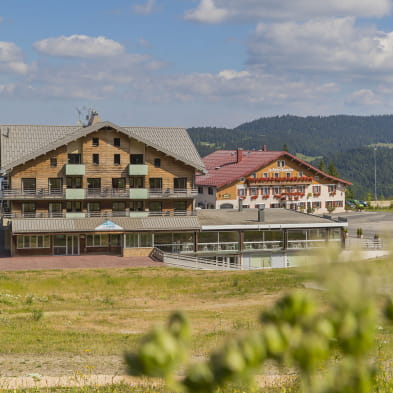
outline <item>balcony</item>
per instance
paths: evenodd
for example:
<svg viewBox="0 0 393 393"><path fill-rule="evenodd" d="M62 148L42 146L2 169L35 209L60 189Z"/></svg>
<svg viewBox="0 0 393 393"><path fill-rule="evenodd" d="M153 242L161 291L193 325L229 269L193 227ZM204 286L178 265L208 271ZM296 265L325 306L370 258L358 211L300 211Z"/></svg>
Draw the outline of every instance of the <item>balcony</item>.
<svg viewBox="0 0 393 393"><path fill-rule="evenodd" d="M65 195L63 189L46 189L42 188L40 189L28 190L12 189L8 189L0 191L0 199L9 200L14 200L23 199L27 200L46 199L64 199Z"/></svg>
<svg viewBox="0 0 393 393"><path fill-rule="evenodd" d="M83 212L65 212L54 213L42 212L24 213L20 213L4 212L2 216L6 219L29 219L56 218L80 218L103 217L101 218L110 217L129 217L134 218L156 216L195 216L197 211L172 211L149 211L141 212L129 211L128 209L123 211L105 211Z"/></svg>
<svg viewBox="0 0 393 393"><path fill-rule="evenodd" d="M183 199L194 198L198 195L198 190L196 189L173 189L167 188L165 189L149 189L149 199L171 199L176 198Z"/></svg>
<svg viewBox="0 0 393 393"><path fill-rule="evenodd" d="M129 176L146 176L148 173L148 166L143 164L129 164Z"/></svg>
<svg viewBox="0 0 393 393"><path fill-rule="evenodd" d="M251 185L259 185L264 184L268 185L275 184L308 184L312 183L313 177L303 176L301 177L273 177L253 178L251 177L246 179L247 184Z"/></svg>
<svg viewBox="0 0 393 393"><path fill-rule="evenodd" d="M123 188L89 188L86 191L86 197L89 199L128 199L129 197L129 193L127 189Z"/></svg>
<svg viewBox="0 0 393 393"><path fill-rule="evenodd" d="M148 197L148 190L144 188L130 188L129 191L129 198L132 199L147 199Z"/></svg>
<svg viewBox="0 0 393 393"><path fill-rule="evenodd" d="M83 189L75 189L70 188L66 189L66 200L80 200L85 199L85 190Z"/></svg>

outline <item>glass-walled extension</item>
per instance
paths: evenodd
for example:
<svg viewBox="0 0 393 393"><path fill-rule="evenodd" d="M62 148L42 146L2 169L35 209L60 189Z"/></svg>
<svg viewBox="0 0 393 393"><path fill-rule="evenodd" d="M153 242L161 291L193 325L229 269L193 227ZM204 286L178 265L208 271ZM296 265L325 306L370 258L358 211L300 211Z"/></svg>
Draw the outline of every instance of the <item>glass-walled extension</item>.
<svg viewBox="0 0 393 393"><path fill-rule="evenodd" d="M239 250L239 232L232 232L202 232L198 234L198 241L197 252L231 252Z"/></svg>
<svg viewBox="0 0 393 393"><path fill-rule="evenodd" d="M264 250L275 249L282 249L284 246L284 231L273 230L271 231L244 231L243 249L246 251L259 250L266 249Z"/></svg>
<svg viewBox="0 0 393 393"><path fill-rule="evenodd" d="M328 242L341 242L342 238L340 228L320 228L316 229L294 230L287 230L287 249L296 249L315 248L319 248L326 247Z"/></svg>

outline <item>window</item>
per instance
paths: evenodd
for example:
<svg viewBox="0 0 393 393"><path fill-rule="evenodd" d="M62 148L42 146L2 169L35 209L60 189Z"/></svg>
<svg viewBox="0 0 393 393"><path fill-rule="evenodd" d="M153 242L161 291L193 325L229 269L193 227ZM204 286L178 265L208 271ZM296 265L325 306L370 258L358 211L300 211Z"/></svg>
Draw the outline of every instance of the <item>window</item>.
<svg viewBox="0 0 393 393"><path fill-rule="evenodd" d="M21 179L22 185L22 190L25 192L35 192L36 190L36 179L34 178L23 178Z"/></svg>
<svg viewBox="0 0 393 393"><path fill-rule="evenodd" d="M262 190L262 195L269 195L269 188L267 187L263 187Z"/></svg>
<svg viewBox="0 0 393 393"><path fill-rule="evenodd" d="M89 202L87 205L87 210L89 213L94 212L92 213L100 212L100 203L98 202Z"/></svg>
<svg viewBox="0 0 393 393"><path fill-rule="evenodd" d="M268 178L268 173L263 173L263 177L265 178Z"/></svg>
<svg viewBox="0 0 393 393"><path fill-rule="evenodd" d="M291 177L291 173L289 172L287 172L286 175L287 178L290 178Z"/></svg>
<svg viewBox="0 0 393 393"><path fill-rule="evenodd" d="M150 189L161 190L162 188L162 178L150 178L149 181L149 185Z"/></svg>
<svg viewBox="0 0 393 393"><path fill-rule="evenodd" d="M162 210L162 202L157 201L153 201L149 203L149 210L153 212L161 212Z"/></svg>
<svg viewBox="0 0 393 393"><path fill-rule="evenodd" d="M49 193L60 193L62 190L62 178L50 178L49 177L48 182Z"/></svg>
<svg viewBox="0 0 393 393"><path fill-rule="evenodd" d="M313 202L312 203L312 208L318 209L321 208L321 202L319 201L315 201Z"/></svg>
<svg viewBox="0 0 393 393"><path fill-rule="evenodd" d="M130 211L133 212L143 212L144 210L144 205L143 201L131 201L130 204Z"/></svg>
<svg viewBox="0 0 393 393"><path fill-rule="evenodd" d="M161 159L159 158L155 158L154 161L154 166L157 168L161 167Z"/></svg>
<svg viewBox="0 0 393 393"><path fill-rule="evenodd" d="M68 154L68 164L81 164L81 154Z"/></svg>
<svg viewBox="0 0 393 393"><path fill-rule="evenodd" d="M99 154L92 154L92 163L95 165L99 165Z"/></svg>
<svg viewBox="0 0 393 393"><path fill-rule="evenodd" d="M126 210L125 202L113 202L112 205L112 211L117 212L122 212Z"/></svg>
<svg viewBox="0 0 393 393"><path fill-rule="evenodd" d="M315 176L314 178L315 180L319 180L319 176Z"/></svg>
<svg viewBox="0 0 393 393"><path fill-rule="evenodd" d="M285 167L285 161L283 160L278 160L277 163L277 167Z"/></svg>
<svg viewBox="0 0 393 393"><path fill-rule="evenodd" d="M19 249L30 248L50 248L50 236L48 235L19 235L21 236L17 236L17 248Z"/></svg>
<svg viewBox="0 0 393 393"><path fill-rule="evenodd" d="M303 185L299 185L298 188L298 192L303 193L305 193L305 186Z"/></svg>
<svg viewBox="0 0 393 393"><path fill-rule="evenodd" d="M50 167L57 167L57 158L50 158Z"/></svg>
<svg viewBox="0 0 393 393"><path fill-rule="evenodd" d="M331 184L333 185L328 185L328 192L330 193L334 193L336 192L336 188L337 188L335 184Z"/></svg>
<svg viewBox="0 0 393 393"><path fill-rule="evenodd" d="M273 194L276 195L280 194L280 190L279 187L273 187Z"/></svg>
<svg viewBox="0 0 393 393"><path fill-rule="evenodd" d="M257 174L256 173L252 173L251 176L251 178L256 178L257 176Z"/></svg>
<svg viewBox="0 0 393 393"><path fill-rule="evenodd" d="M88 189L100 189L101 187L101 178L87 178L87 185Z"/></svg>
<svg viewBox="0 0 393 393"><path fill-rule="evenodd" d="M108 246L108 241L109 235L107 234L90 234L86 236L86 246L89 247L104 247Z"/></svg>
<svg viewBox="0 0 393 393"><path fill-rule="evenodd" d="M114 165L120 165L120 154L114 154Z"/></svg>
<svg viewBox="0 0 393 393"><path fill-rule="evenodd" d="M198 186L198 194L203 194L204 192L203 186Z"/></svg>
<svg viewBox="0 0 393 393"><path fill-rule="evenodd" d="M181 177L183 178L174 178L174 187L175 191L187 190L187 178L185 177Z"/></svg>
<svg viewBox="0 0 393 393"><path fill-rule="evenodd" d="M173 205L173 209L176 211L184 211L184 213L187 209L187 202L183 201L174 201Z"/></svg>
<svg viewBox="0 0 393 393"><path fill-rule="evenodd" d="M67 188L82 188L82 177L78 176L70 176L66 178Z"/></svg>
<svg viewBox="0 0 393 393"><path fill-rule="evenodd" d="M208 187L208 194L210 195L214 195L214 191L213 187Z"/></svg>
<svg viewBox="0 0 393 393"><path fill-rule="evenodd" d="M299 170L298 175L299 177L303 177L304 176L304 172L300 171Z"/></svg>
<svg viewBox="0 0 393 393"><path fill-rule="evenodd" d="M112 188L115 189L125 189L126 185L126 179L124 178L112 178Z"/></svg>
<svg viewBox="0 0 393 393"><path fill-rule="evenodd" d="M251 188L250 189L250 195L253 196L258 195L257 188L253 188L255 187Z"/></svg>
<svg viewBox="0 0 393 393"><path fill-rule="evenodd" d="M121 143L120 142L120 138L114 138L114 143L113 141L114 146L119 147L120 147Z"/></svg>
<svg viewBox="0 0 393 393"><path fill-rule="evenodd" d="M58 202L54 203L49 203L48 214L49 212L49 217L61 217L62 215L62 204Z"/></svg>
<svg viewBox="0 0 393 393"><path fill-rule="evenodd" d="M279 173L277 172L275 173L274 174L274 178L279 178Z"/></svg>
<svg viewBox="0 0 393 393"><path fill-rule="evenodd" d="M238 195L241 196L245 196L245 189L242 188L238 190ZM211 188L210 186L209 188Z"/></svg>
<svg viewBox="0 0 393 393"><path fill-rule="evenodd" d="M96 147L99 146L99 138L97 137L93 137L92 140L92 146Z"/></svg>
<svg viewBox="0 0 393 393"><path fill-rule="evenodd" d="M36 209L35 203L33 202L25 202L27 203L22 203L22 212L24 217L35 217Z"/></svg>
<svg viewBox="0 0 393 393"><path fill-rule="evenodd" d="M81 201L68 201L66 204L66 211L69 212L82 212L82 205Z"/></svg>
<svg viewBox="0 0 393 393"><path fill-rule="evenodd" d="M144 155L142 154L131 154L130 157L130 163L135 165L139 165L144 164Z"/></svg>
<svg viewBox="0 0 393 393"><path fill-rule="evenodd" d="M313 186L312 189L313 194L320 194L321 192L321 186L317 185L319 186Z"/></svg>
<svg viewBox="0 0 393 393"><path fill-rule="evenodd" d="M130 177L130 188L144 188L144 177L140 176L136 176L134 177Z"/></svg>

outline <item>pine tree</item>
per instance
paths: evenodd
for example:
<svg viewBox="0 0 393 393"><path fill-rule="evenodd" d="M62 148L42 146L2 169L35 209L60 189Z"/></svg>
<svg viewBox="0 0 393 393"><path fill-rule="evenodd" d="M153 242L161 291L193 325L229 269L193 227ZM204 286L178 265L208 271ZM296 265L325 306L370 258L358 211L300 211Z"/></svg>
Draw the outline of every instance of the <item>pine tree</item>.
<svg viewBox="0 0 393 393"><path fill-rule="evenodd" d="M329 162L328 173L329 175L335 177L339 177L338 172L335 165L334 165L333 161L331 161Z"/></svg>
<svg viewBox="0 0 393 393"><path fill-rule="evenodd" d="M326 167L325 163L323 159L321 159L319 163L318 168L319 169L323 172L326 172Z"/></svg>
<svg viewBox="0 0 393 393"><path fill-rule="evenodd" d="M286 143L284 143L282 149L283 151L288 152L289 152L289 151L288 147Z"/></svg>

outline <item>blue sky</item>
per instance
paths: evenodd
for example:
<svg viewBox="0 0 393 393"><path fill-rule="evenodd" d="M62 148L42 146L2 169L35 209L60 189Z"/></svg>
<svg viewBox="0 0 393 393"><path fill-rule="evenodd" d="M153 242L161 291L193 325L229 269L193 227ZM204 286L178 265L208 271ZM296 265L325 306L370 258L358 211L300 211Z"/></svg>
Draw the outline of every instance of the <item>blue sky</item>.
<svg viewBox="0 0 393 393"><path fill-rule="evenodd" d="M78 119L76 107L92 107L99 111L103 120L109 120L122 125L183 126L215 125L231 127L262 116L288 114L307 115L392 113L393 99L393 51L392 0L279 0L111 0L56 1L50 0L2 0L0 7L0 123L35 124L74 124Z"/></svg>

